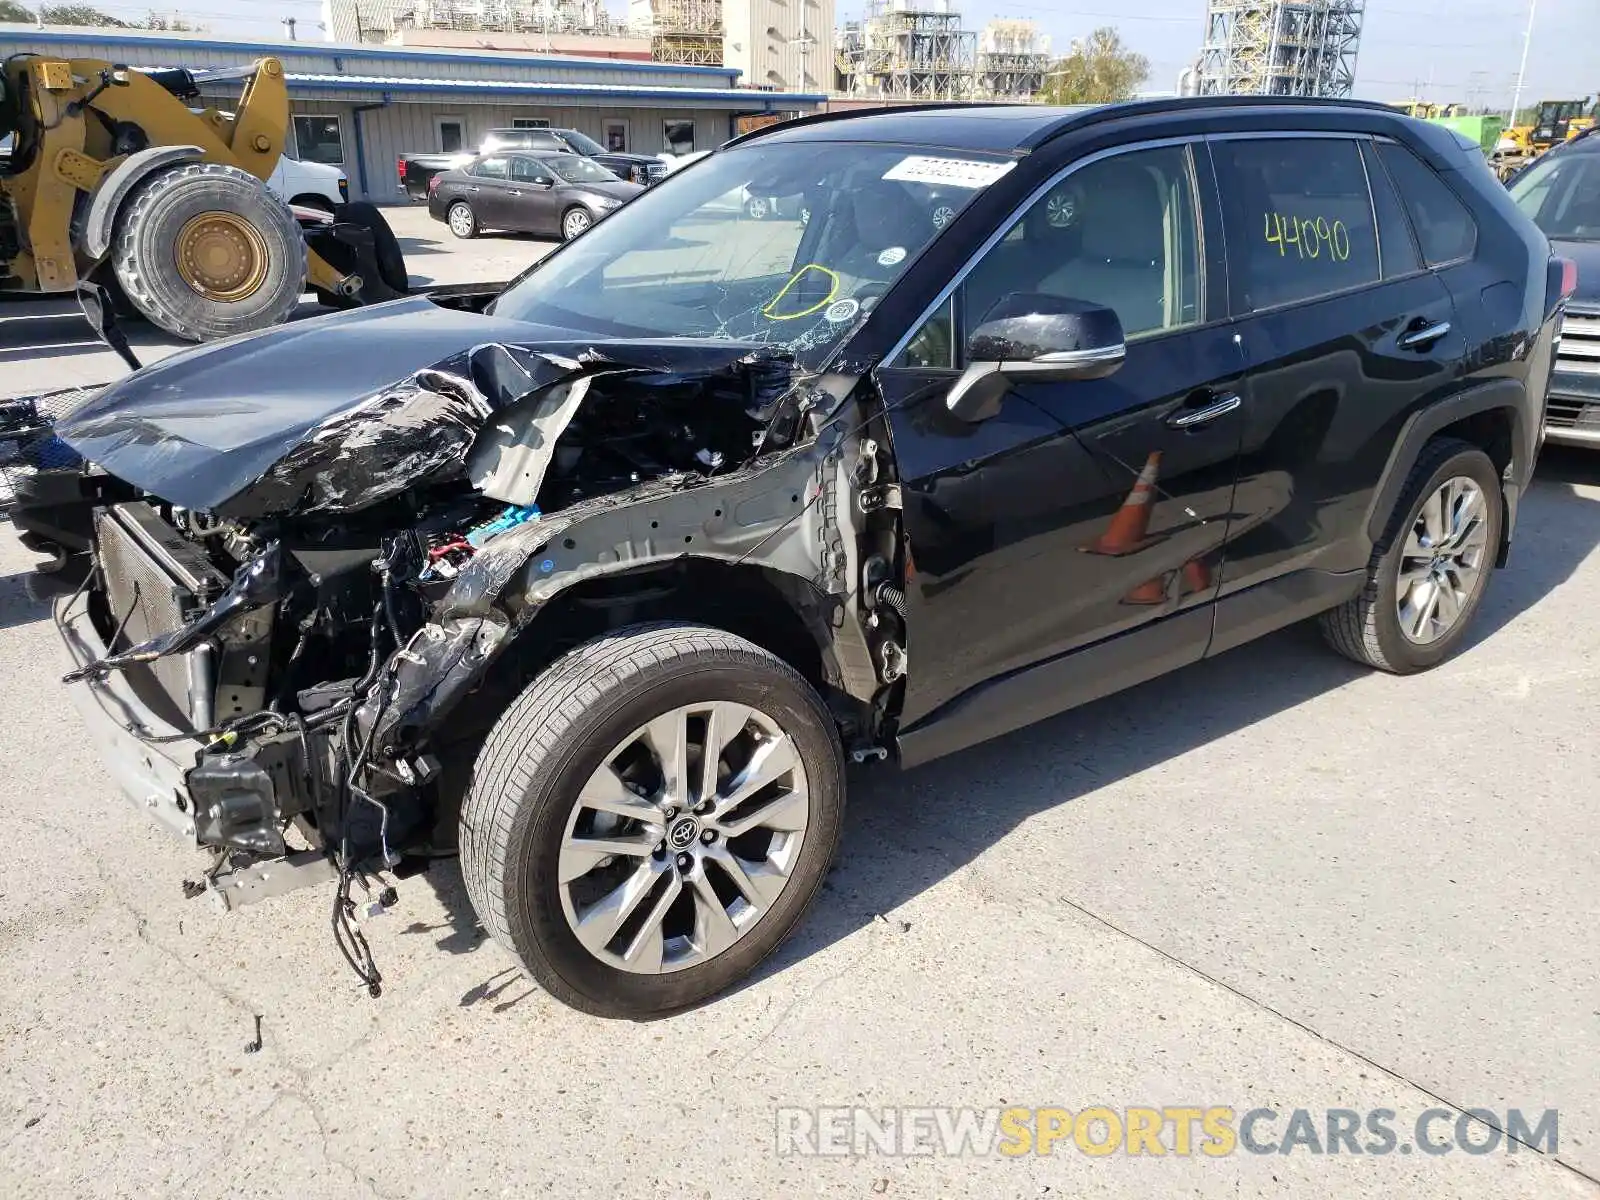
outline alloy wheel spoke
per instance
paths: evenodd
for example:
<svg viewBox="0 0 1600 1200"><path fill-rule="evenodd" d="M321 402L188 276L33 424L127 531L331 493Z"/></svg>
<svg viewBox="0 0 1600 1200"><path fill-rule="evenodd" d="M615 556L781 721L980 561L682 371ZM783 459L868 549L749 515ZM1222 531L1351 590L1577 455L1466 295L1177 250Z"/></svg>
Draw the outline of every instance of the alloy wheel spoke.
<svg viewBox="0 0 1600 1200"><path fill-rule="evenodd" d="M726 837L735 838L758 827L780 832L798 832L806 828L809 811L808 796L801 790L790 790L745 811L737 810L718 820L716 826Z"/></svg>
<svg viewBox="0 0 1600 1200"><path fill-rule="evenodd" d="M1443 581L1436 588L1437 597L1435 618L1442 633L1452 627L1460 615L1462 605L1456 591L1450 581Z"/></svg>
<svg viewBox="0 0 1600 1200"><path fill-rule="evenodd" d="M702 802L716 798L718 791L718 770L721 758L728 745L742 732L751 719L752 710L746 706L730 702L718 702L711 705L706 714L706 730L701 765L701 777L697 797Z"/></svg>
<svg viewBox="0 0 1600 1200"><path fill-rule="evenodd" d="M690 940L700 956L709 958L729 948L738 937L739 932L702 869L690 875L688 880L694 899L694 923Z"/></svg>
<svg viewBox="0 0 1600 1200"><path fill-rule="evenodd" d="M1427 581L1414 587L1411 591L1409 598L1412 608L1410 615L1409 633L1413 640L1424 640L1424 636L1437 604L1439 588L1436 582L1430 577Z"/></svg>
<svg viewBox="0 0 1600 1200"><path fill-rule="evenodd" d="M688 784L687 745L687 711L680 709L660 716L645 727L645 737L654 752L663 776L662 799L683 808L687 798Z"/></svg>
<svg viewBox="0 0 1600 1200"><path fill-rule="evenodd" d="M576 931L580 940L591 951L604 950L661 876L661 869L650 860L642 863L619 885L587 910L578 921Z"/></svg>
<svg viewBox="0 0 1600 1200"><path fill-rule="evenodd" d="M571 836L562 844L558 861L558 881L565 884L580 878L596 867L602 860L616 856L643 857L651 854L658 840L655 836L638 835L616 838Z"/></svg>
<svg viewBox="0 0 1600 1200"><path fill-rule="evenodd" d="M622 952L622 958L629 967L637 971L657 972L661 969L664 953L664 934L662 925L667 913L682 892L682 883L676 872L667 871L667 881L639 928Z"/></svg>
<svg viewBox="0 0 1600 1200"><path fill-rule="evenodd" d="M764 910L778 896L787 880L787 874L770 863L755 863L740 859L722 843L708 849L704 856L726 874L747 902L758 911Z"/></svg>
<svg viewBox="0 0 1600 1200"><path fill-rule="evenodd" d="M648 825L658 825L661 817L660 809L636 795L625 785L610 763L601 766L589 779L580 793L579 800L586 808L639 821Z"/></svg>
<svg viewBox="0 0 1600 1200"><path fill-rule="evenodd" d="M776 781L795 767L798 761L792 744L787 737L779 736L764 741L755 751L739 775L729 781L726 795L719 804L719 812L729 812L764 788Z"/></svg>

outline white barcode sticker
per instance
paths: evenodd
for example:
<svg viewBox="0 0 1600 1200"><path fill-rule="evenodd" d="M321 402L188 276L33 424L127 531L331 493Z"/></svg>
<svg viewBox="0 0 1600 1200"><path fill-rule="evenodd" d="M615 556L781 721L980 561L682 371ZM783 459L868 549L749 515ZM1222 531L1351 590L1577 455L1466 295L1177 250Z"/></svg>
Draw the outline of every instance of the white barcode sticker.
<svg viewBox="0 0 1600 1200"><path fill-rule="evenodd" d="M882 179L973 189L989 186L1013 168L1015 164L1010 162L1000 163L963 159L913 155L903 159L883 175Z"/></svg>

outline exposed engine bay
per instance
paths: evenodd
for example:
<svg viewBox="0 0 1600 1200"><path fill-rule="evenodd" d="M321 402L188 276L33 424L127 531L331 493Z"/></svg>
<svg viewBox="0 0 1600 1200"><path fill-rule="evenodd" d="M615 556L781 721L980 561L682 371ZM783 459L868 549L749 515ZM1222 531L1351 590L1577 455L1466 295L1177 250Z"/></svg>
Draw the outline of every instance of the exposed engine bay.
<svg viewBox="0 0 1600 1200"><path fill-rule="evenodd" d="M355 917L392 897L387 877L454 848L454 801L488 726L524 683L562 652L614 626L667 615L724 613L724 623L779 642L799 629L848 748L879 756L905 660L898 521L877 407L854 394L828 395L784 353L716 342L492 343L450 356L356 402L299 412L241 406L233 426L174 404L157 389L133 398L113 387L59 423L56 432L89 463L79 482L93 519L93 565L79 590L57 605L57 621L82 664L69 675L128 736L175 765L138 781L167 827L214 853L202 890L233 907L306 883L337 879L333 924L340 950L374 996L382 979Z"/></svg>

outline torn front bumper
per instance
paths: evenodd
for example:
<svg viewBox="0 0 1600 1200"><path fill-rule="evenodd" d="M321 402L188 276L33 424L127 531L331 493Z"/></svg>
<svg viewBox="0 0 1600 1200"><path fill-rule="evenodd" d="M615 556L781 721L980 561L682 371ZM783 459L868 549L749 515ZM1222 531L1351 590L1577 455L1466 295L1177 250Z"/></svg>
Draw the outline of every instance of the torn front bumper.
<svg viewBox="0 0 1600 1200"><path fill-rule="evenodd" d="M151 744L130 731L139 728L149 737L162 738L180 735L185 731L169 723L144 703L122 672L112 672L101 678L93 678L67 688L88 730L90 742L99 748L103 762L125 794L168 830L191 845L198 846L192 801L185 782L204 745L198 737ZM82 605L74 612L75 597L57 600L54 619L74 671L104 658L111 652Z"/></svg>
<svg viewBox="0 0 1600 1200"><path fill-rule="evenodd" d="M143 702L123 672L112 672L103 677L90 678L68 689L87 729L89 741L99 748L104 764L126 796L171 833L195 848L205 844L196 829L216 828L222 816L197 805L187 781L201 760L204 743L201 738L180 736L186 731L171 724ZM206 890L227 910L337 878L337 867L320 849L284 854L209 874ZM73 613L74 597L58 599L53 615L73 671L105 657L110 652L84 607ZM175 741L150 742L144 739L178 737Z"/></svg>

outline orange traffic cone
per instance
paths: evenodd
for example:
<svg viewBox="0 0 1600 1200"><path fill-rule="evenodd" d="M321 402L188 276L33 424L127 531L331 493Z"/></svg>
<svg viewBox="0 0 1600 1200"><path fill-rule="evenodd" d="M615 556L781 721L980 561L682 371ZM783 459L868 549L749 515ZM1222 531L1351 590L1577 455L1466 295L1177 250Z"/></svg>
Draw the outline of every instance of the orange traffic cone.
<svg viewBox="0 0 1600 1200"><path fill-rule="evenodd" d="M1182 594L1187 595L1210 590L1213 585L1212 571L1202 559L1196 558L1185 563L1182 570L1183 587Z"/></svg>
<svg viewBox="0 0 1600 1200"><path fill-rule="evenodd" d="M1151 452L1133 488L1120 508L1113 516L1105 532L1094 543L1080 548L1085 552L1101 555L1120 556L1135 552L1145 545L1154 499L1161 455L1160 451Z"/></svg>
<svg viewBox="0 0 1600 1200"><path fill-rule="evenodd" d="M1167 601L1167 576L1162 574L1135 587L1123 599L1123 603L1131 605L1160 605Z"/></svg>

